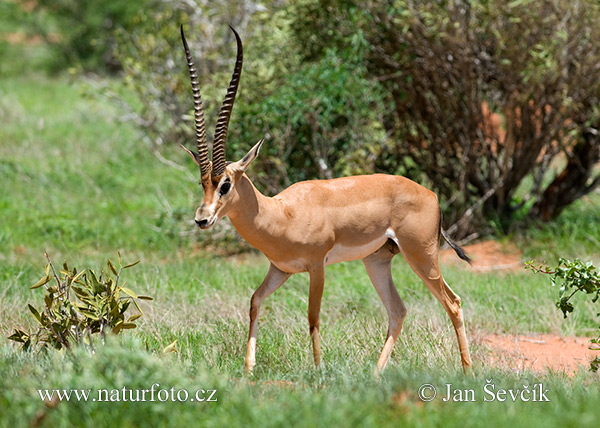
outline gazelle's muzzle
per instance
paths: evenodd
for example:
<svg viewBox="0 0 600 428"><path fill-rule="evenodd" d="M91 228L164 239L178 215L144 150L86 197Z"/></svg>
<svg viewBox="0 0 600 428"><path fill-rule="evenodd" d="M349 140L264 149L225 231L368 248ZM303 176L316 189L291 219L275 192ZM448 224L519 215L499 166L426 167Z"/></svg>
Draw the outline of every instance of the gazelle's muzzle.
<svg viewBox="0 0 600 428"><path fill-rule="evenodd" d="M195 221L196 225L202 229L207 229L214 225L218 219L216 207L214 203L210 204L203 203L197 210L195 214Z"/></svg>
<svg viewBox="0 0 600 428"><path fill-rule="evenodd" d="M207 229L214 225L217 219L215 215L211 218L205 219L198 220L200 219L195 219L195 224L202 229Z"/></svg>

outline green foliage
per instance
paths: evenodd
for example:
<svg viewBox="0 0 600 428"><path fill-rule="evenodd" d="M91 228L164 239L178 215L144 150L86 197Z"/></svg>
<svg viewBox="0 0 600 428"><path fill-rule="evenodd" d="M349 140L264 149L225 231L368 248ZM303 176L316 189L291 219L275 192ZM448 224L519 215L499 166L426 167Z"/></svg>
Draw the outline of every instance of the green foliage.
<svg viewBox="0 0 600 428"><path fill-rule="evenodd" d="M356 52L341 56L339 52L329 51L319 60L301 65L294 71L282 77L279 86L272 93L260 95L260 88L254 87L247 90L253 94L247 99L239 101L237 120L232 135L232 141L241 142L232 146L239 157L248 148L248 142L266 134L267 140L261 155L254 163L257 180L273 193L297 181L318 178L326 178L372 172L372 159L379 149L378 143L385 135L379 124L380 94L375 86L365 79L366 71L360 59L361 44L356 44Z"/></svg>
<svg viewBox="0 0 600 428"><path fill-rule="evenodd" d="M136 328L135 320L144 315L136 299L153 300L147 296L139 296L124 284L119 284L122 270L135 266L139 261L123 266L119 255L118 269L109 259L106 270L101 270L99 274L90 269L78 271L76 267L70 269L65 261L60 278L51 260L46 253L48 263L45 268L45 275L29 289L45 288L44 307L40 310L28 303L28 308L34 318L41 325L31 334L18 329L8 338L22 344L22 349L26 351L49 347L59 349L69 349L80 343L93 349L91 334L100 333L103 339L107 331L117 334L122 330ZM139 312L126 318L126 312L132 302Z"/></svg>
<svg viewBox="0 0 600 428"><path fill-rule="evenodd" d="M183 244L188 245L207 236L199 233L193 222L193 214L198 195L197 178L164 166L143 143L139 132L132 123L121 120L120 112L99 96L93 80L78 79L73 82L63 77L51 79L41 76L4 79L0 81L0 142L0 182L6 191L0 192L0 216L4 219L0 224L0 246L10 252L17 247L30 249L31 254L42 254L46 247L51 254L80 254L80 248L93 248L92 254L109 254L119 249L130 254L138 253L141 248L172 254ZM117 80L104 80L104 84L121 91L122 87ZM169 218L169 224L158 224L157 219L164 216ZM181 149L173 147L169 157L180 154Z"/></svg>
<svg viewBox="0 0 600 428"><path fill-rule="evenodd" d="M12 32L15 33L23 30L23 26L32 25L32 16L27 12L25 7L21 7L18 2L5 1L0 3L0 18L2 23L1 32L3 36L8 32Z"/></svg>
<svg viewBox="0 0 600 428"><path fill-rule="evenodd" d="M34 28L54 47L53 62L50 67L55 71L66 68L79 67L87 71L105 72L120 70L120 64L115 55L115 40L114 32L118 29L127 31L140 23L138 16L151 4L152 0L125 1L121 0L105 0L101 2L85 0L38 0L35 4L34 13L37 17L37 24Z"/></svg>
<svg viewBox="0 0 600 428"><path fill-rule="evenodd" d="M375 165L385 171L405 174L434 188L441 196L440 201L452 201L444 210L446 219L453 224L449 231L456 236L486 233L486 222L505 232L525 219L551 220L569 204L590 192L600 184L594 165L600 160L600 118L597 107L600 96L600 33L595 23L600 19L600 7L597 1L572 2L567 0L420 2L397 0L388 2L343 0L308 0L292 24L304 58L321 58L328 49L344 46L353 36L360 35L367 41L366 64L369 78L376 81L385 89L383 125L390 136ZM564 155L568 161L554 176L550 161Z"/></svg>
<svg viewBox="0 0 600 428"><path fill-rule="evenodd" d="M201 92L208 128L209 139L211 118L216 116L231 74L235 52L235 44L227 24L233 24L243 37L245 50L245 64L240 93L246 83L252 49L250 43L253 26L248 26L250 18L256 16L262 22L257 10L262 9L252 2L240 2L222 3L205 0L180 0L170 1L163 0L155 2L152 9L139 15L140 24L129 31L118 31L117 56L123 65L125 83L136 99L126 99L120 94L108 91L109 95L128 107L132 117L143 131L148 145L153 149L163 145L176 145L194 142L194 133L190 84L178 26L184 25L191 50L200 76ZM256 26L259 30L263 31L261 24ZM273 14L273 20L280 15Z"/></svg>
<svg viewBox="0 0 600 428"><path fill-rule="evenodd" d="M562 311L564 318L570 313L574 311L573 297L578 294L582 293L588 295L592 303L597 303L600 296L600 274L592 262L583 263L579 258L572 261L564 258L560 258L557 266L553 268L542 265L535 265L533 261L528 262L526 267L538 273L550 275L553 287L559 282L560 286L559 299L556 303L557 308ZM600 357L596 357L591 364L591 369L597 372L600 362ZM592 343L600 345L600 333L597 338L590 339Z"/></svg>
<svg viewBox="0 0 600 428"><path fill-rule="evenodd" d="M365 40L358 35L341 51L332 51L317 60L301 63L288 29L291 11L279 11L277 5L267 5L271 13L253 15L260 25L244 27L245 17L238 28L244 41L245 63L241 84L228 135L228 159L240 159L258 139L267 136L264 148L254 167L258 181L267 192L275 193L297 180L346 175L359 172L372 172L373 159L379 149L379 141L386 135L380 125L381 95L376 86L366 79L366 70L362 56L366 49ZM231 72L234 45L226 22L205 22L207 15L193 13L185 4L169 3L156 8L146 24L123 36L120 46L121 58L125 66L127 85L137 94L139 102L129 103L139 124L147 134L151 147L193 141L190 86L178 32L174 22L182 22L187 30L190 45L201 76L201 92L209 128L219 106ZM199 8L208 12L219 6L200 3ZM243 17L252 14L240 7L237 13Z"/></svg>

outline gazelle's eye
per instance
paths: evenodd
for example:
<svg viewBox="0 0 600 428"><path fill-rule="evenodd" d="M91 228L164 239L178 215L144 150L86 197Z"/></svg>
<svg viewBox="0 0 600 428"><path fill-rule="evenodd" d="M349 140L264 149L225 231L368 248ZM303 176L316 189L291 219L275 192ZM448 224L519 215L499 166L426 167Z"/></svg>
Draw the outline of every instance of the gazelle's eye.
<svg viewBox="0 0 600 428"><path fill-rule="evenodd" d="M219 193L222 196L228 193L231 187L231 183L227 181L221 186Z"/></svg>

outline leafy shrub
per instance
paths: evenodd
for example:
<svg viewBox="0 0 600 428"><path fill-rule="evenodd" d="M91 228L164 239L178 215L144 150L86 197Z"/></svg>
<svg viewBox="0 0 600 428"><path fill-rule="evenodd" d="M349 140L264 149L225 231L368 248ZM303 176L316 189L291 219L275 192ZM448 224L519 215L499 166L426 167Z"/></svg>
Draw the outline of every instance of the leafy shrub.
<svg viewBox="0 0 600 428"><path fill-rule="evenodd" d="M261 7L269 12L261 15L261 9L248 4L209 20L220 6L200 1L192 9L189 2L177 1L159 4L146 24L127 34L123 34L119 47L128 85L142 102L129 102L130 107L153 149L163 144L193 143L193 122L190 84L176 23L184 23L200 76L201 90L209 132L223 97L232 69L235 45L225 17L229 14L244 40L244 70L229 132L227 155L232 160L239 158L261 137L266 136L264 148L254 167L263 190L274 194L295 181L311 178L326 178L361 171L371 171L372 153L384 132L379 123L380 95L373 84L365 79L366 71L361 56L365 48L364 39L356 36L342 52L331 52L318 60L301 63L295 51L296 42L289 37L289 11L269 2ZM253 16L253 26L246 25Z"/></svg>
<svg viewBox="0 0 600 428"><path fill-rule="evenodd" d="M550 275L553 287L559 282L560 286L559 299L556 303L557 308L561 310L565 319L574 310L573 297L579 293L586 293L593 303L597 303L600 296L600 274L591 262L584 263L577 258L573 261L562 258L560 258L557 266L553 268L542 265L537 265L532 261L528 262L526 267L537 273ZM591 369L596 372L600 366L600 357L596 357L591 363ZM593 344L600 345L600 333L597 337L590 340Z"/></svg>
<svg viewBox="0 0 600 428"><path fill-rule="evenodd" d="M507 2L502 0L417 2L400 0L386 2L345 0L309 0L296 16L293 27L305 58L320 58L333 46L342 46L357 34L364 35L369 47L365 58L370 77L386 88L384 129L392 136L375 165L385 171L405 174L431 185L449 205L444 209L447 219L455 225L448 231L461 238L481 230L486 220L505 230L524 219L552 220L566 206L598 187L600 179L593 169L600 159L600 67L600 31L596 23L600 18L600 4L593 0L579 2L544 0ZM566 163L560 166L555 160L566 157ZM559 170L555 175L550 164Z"/></svg>
<svg viewBox="0 0 600 428"><path fill-rule="evenodd" d="M136 299L153 300L147 296L139 296L123 284L119 284L122 270L135 266L140 261L123 266L119 255L118 269L109 259L106 270L101 270L98 275L91 269L79 271L74 266L71 270L65 261L60 278L51 260L46 253L48 261L43 278L29 288L36 289L41 287L45 288L44 305L40 310L28 303L28 309L40 325L35 331L30 333L18 329L8 338L22 344L22 349L26 351L49 346L58 349L69 349L75 344L82 344L93 349L91 335L99 332L103 339L106 331L110 330L117 335L121 330L136 328L135 320L144 315ZM126 317L126 311L132 303L139 313Z"/></svg>
<svg viewBox="0 0 600 428"><path fill-rule="evenodd" d="M320 60L299 65L297 70L281 77L279 86L267 95L252 94L240 104L236 127L232 132L232 141L239 141L237 156L241 156L248 147L248 142L266 135L267 139L262 152L255 162L256 178L269 193L274 193L297 181L318 178L324 179L373 171L373 160L379 150L379 144L386 136L380 124L380 97L376 87L365 78L366 70L360 59L361 41L357 40L356 45L345 54L331 50ZM261 92L259 88L255 87L250 90Z"/></svg>
<svg viewBox="0 0 600 428"><path fill-rule="evenodd" d="M116 93L107 93L118 103L128 108L129 112L146 136L147 143L153 150L164 144L193 143L193 120L189 77L179 33L179 24L184 25L200 77L201 91L209 133L211 118L216 116L231 74L235 52L235 43L227 24L232 24L243 37L247 53L250 30L246 32L249 19L258 8L253 2L244 2L239 4L217 3L206 0L157 0L150 11L142 13L137 17L140 24L130 30L117 32L117 55L124 68L124 77L127 88L136 95L135 100ZM246 81L249 57L246 57L242 87Z"/></svg>
<svg viewBox="0 0 600 428"><path fill-rule="evenodd" d="M56 71L69 67L74 67L78 66L84 69L98 72L119 70L121 65L115 54L116 41L115 34L116 29L128 30L140 24L139 15L144 13L152 0L144 0L132 2L119 0L105 0L101 2L73 0L37 0L34 4L35 30L43 36L50 45L55 47L53 62L50 66Z"/></svg>

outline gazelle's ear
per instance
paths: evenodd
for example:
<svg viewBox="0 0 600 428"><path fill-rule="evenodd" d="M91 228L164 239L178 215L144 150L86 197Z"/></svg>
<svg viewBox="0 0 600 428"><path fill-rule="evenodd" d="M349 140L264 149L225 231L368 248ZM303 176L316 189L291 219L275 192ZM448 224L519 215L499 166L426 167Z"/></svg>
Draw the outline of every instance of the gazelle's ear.
<svg viewBox="0 0 600 428"><path fill-rule="evenodd" d="M183 149L189 154L197 165L200 166L200 162L198 156L198 154L190 150L182 144L180 144Z"/></svg>
<svg viewBox="0 0 600 428"><path fill-rule="evenodd" d="M245 172L251 163L257 156L262 145L264 141L263 137L242 159L236 162L232 163L228 166L229 168L243 172Z"/></svg>

